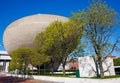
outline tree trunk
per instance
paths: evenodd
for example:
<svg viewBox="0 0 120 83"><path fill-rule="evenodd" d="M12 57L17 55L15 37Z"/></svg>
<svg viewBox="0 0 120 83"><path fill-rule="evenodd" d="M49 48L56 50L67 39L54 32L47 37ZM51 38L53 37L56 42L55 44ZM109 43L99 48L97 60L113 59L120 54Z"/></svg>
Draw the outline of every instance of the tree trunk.
<svg viewBox="0 0 120 83"><path fill-rule="evenodd" d="M63 75L65 75L65 64L63 62Z"/></svg>
<svg viewBox="0 0 120 83"><path fill-rule="evenodd" d="M44 75L46 73L45 70L45 63L44 66Z"/></svg>
<svg viewBox="0 0 120 83"><path fill-rule="evenodd" d="M40 74L40 65L39 67L39 76Z"/></svg>
<svg viewBox="0 0 120 83"><path fill-rule="evenodd" d="M53 75L54 68L52 63L52 73Z"/></svg>
<svg viewBox="0 0 120 83"><path fill-rule="evenodd" d="M96 56L93 56L94 64L95 62L96 72L96 76L99 77L100 77L99 71L98 62L95 57Z"/></svg>
<svg viewBox="0 0 120 83"><path fill-rule="evenodd" d="M100 58L98 59L99 63L100 74L100 78L104 78L104 74L102 62L102 58Z"/></svg>
<svg viewBox="0 0 120 83"><path fill-rule="evenodd" d="M98 67L99 69L98 64L96 60L95 65L96 63L96 69L97 77L100 77L99 71Z"/></svg>
<svg viewBox="0 0 120 83"><path fill-rule="evenodd" d="M53 74L54 69L53 65L54 67L54 62L51 62L51 74Z"/></svg>

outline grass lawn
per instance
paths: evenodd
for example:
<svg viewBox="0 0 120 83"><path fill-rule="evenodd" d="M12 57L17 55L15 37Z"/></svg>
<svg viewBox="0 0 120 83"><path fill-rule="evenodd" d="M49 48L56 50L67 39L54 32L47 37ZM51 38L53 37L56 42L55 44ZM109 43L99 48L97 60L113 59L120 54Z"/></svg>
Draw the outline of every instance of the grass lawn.
<svg viewBox="0 0 120 83"><path fill-rule="evenodd" d="M70 75L66 74L68 75L58 74L42 74L40 75L34 75L37 76L48 76L61 77L77 77L74 75Z"/></svg>

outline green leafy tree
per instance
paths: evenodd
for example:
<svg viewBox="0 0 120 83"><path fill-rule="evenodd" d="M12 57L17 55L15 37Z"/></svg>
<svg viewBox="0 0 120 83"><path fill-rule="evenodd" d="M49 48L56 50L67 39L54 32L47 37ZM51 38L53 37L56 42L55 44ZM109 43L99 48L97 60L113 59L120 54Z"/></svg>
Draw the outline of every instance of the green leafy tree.
<svg viewBox="0 0 120 83"><path fill-rule="evenodd" d="M49 56L51 65L52 67L52 73L53 71L53 66L55 62L56 56L53 56L55 52L54 49L48 49L50 50L46 49L50 46L47 46L50 44L46 45L44 43L47 37L46 35L45 37L45 32L42 32L38 34L35 39L35 47L39 54L42 55L40 54L44 55ZM48 41L47 43L49 43ZM43 45L44 44L44 47ZM50 58L50 56L51 56L51 57Z"/></svg>
<svg viewBox="0 0 120 83"><path fill-rule="evenodd" d="M100 0L96 1L97 0L94 0L94 3L90 5L90 6L85 13L81 16L80 16L83 12L84 11L80 12L80 11L77 13L75 14L74 12L73 17L74 19L72 20L75 20L79 22L81 23L81 20L79 21L79 19L82 19L85 21L83 22L87 25L84 28L84 32L86 39L88 39L90 42L89 43L94 51L94 53L97 57L98 63L100 70L100 77L103 78L104 78L104 72L103 68L102 63L104 59L103 55L104 56L111 55L111 54L114 50L116 46L119 41L117 39L116 42L114 44L110 42L110 38L113 34L112 31L113 33L113 29L115 18L116 12L112 9L107 6L108 5L104 3Z"/></svg>
<svg viewBox="0 0 120 83"><path fill-rule="evenodd" d="M40 67L41 65L46 63L50 61L50 57L43 54L40 54L36 53L38 54L32 55L30 56L31 64L34 66L39 66L39 75L40 73Z"/></svg>
<svg viewBox="0 0 120 83"><path fill-rule="evenodd" d="M117 59L113 59L114 63L114 66L120 66L120 58L115 58Z"/></svg>
<svg viewBox="0 0 120 83"><path fill-rule="evenodd" d="M32 50L29 48L19 48L15 50L14 50L11 55L12 61L11 59L10 65L10 69L18 69L27 68L29 63L30 63L30 58L29 60L30 55L34 54Z"/></svg>
<svg viewBox="0 0 120 83"><path fill-rule="evenodd" d="M16 69L21 69L22 68L22 64L17 63L17 61L20 62L20 58L19 58L17 53L15 52L16 51L12 52L12 57L11 55L12 60L10 62L9 70L12 71ZM14 55L15 55L15 56L14 57Z"/></svg>
<svg viewBox="0 0 120 83"><path fill-rule="evenodd" d="M72 20L69 22L65 23L59 22L61 21L56 21L52 23L47 27L45 31L37 35L36 39L35 40L36 48L38 48L39 52L42 52L46 54L47 55L51 56L51 60L54 64L55 61L60 61L58 62L62 63L63 67L63 73L65 76L65 66L68 55L75 49L79 42L82 34L82 29L83 25L78 24Z"/></svg>
<svg viewBox="0 0 120 83"><path fill-rule="evenodd" d="M44 54L39 55L41 54L38 54L36 50L32 48L19 48L15 50L14 50L11 55L12 55L11 58L12 56L12 60L11 60L9 69L12 70L19 69L20 70L24 68L24 69L28 68L28 65L31 64L33 66L41 65L42 64L48 61L49 61L49 57L47 56L42 55Z"/></svg>

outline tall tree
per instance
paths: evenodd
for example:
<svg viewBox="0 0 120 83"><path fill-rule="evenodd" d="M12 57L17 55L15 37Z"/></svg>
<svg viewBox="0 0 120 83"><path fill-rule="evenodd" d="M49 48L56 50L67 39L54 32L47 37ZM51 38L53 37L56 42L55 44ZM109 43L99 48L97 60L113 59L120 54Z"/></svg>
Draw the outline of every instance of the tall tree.
<svg viewBox="0 0 120 83"><path fill-rule="evenodd" d="M11 60L9 69L12 70L18 69L21 70L22 68L26 68L24 69L28 68L28 65L31 64L33 66L38 66L44 63L49 61L49 56L45 56L42 54L38 54L36 50L32 48L19 48L15 50L12 52L12 60Z"/></svg>
<svg viewBox="0 0 120 83"><path fill-rule="evenodd" d="M29 55L31 55L31 50L28 48L19 48L15 50L14 50L11 55L12 59L10 63L10 67L12 67L13 69L18 69L26 68L28 66L29 62ZM14 65L14 68L13 68L13 67Z"/></svg>
<svg viewBox="0 0 120 83"><path fill-rule="evenodd" d="M98 63L100 70L100 77L103 78L104 78L104 72L102 64L103 59L104 60L103 56L111 55L111 54L114 50L118 42L116 39L116 41L113 45L113 43L111 43L110 38L112 37L113 33L112 34L114 27L113 29L115 18L116 12L112 9L107 6L108 5L104 3L100 0L94 0L93 5L92 3L88 9L87 9L86 13L82 16L82 19L85 20L86 26L84 27L84 31L86 38L90 41L89 44L92 45L94 52L94 53L97 57ZM73 18L77 18L77 21L80 17L78 16L83 12L78 12L78 13L73 15ZM78 22L82 22L80 21L82 20L78 21ZM72 20L76 20L76 19L74 19Z"/></svg>
<svg viewBox="0 0 120 83"><path fill-rule="evenodd" d="M68 55L75 49L78 44L80 40L80 38L82 34L82 28L83 26L74 22L73 20L71 23L71 21L67 23L63 23L59 21L56 21L52 23L46 28L45 32L43 32L39 34L38 35L35 40L36 41L35 45L36 43L37 48L41 48L39 50L42 52L46 53L46 55L50 55L53 62L55 61L56 58L57 60L57 61L61 62L63 66L63 73L65 76L65 66ZM42 37L41 35L42 33ZM73 22L75 23L72 23ZM39 46L41 47L38 47Z"/></svg>
<svg viewBox="0 0 120 83"><path fill-rule="evenodd" d="M54 63L57 63L56 59L58 58L57 55L57 54L54 50L55 48L54 47L53 45L51 49L49 48L50 46L49 45L51 44L48 44L52 41L51 40L46 42L48 43L46 45L45 43L47 37L48 39L48 37L44 35L46 35L45 32L42 32L38 34L35 39L35 47L39 54L42 55L40 54L45 55L51 56L50 57L50 62L52 69L52 74L54 70L53 66L54 68ZM48 34L48 36L49 36L49 35ZM54 48L54 49L53 49L53 48Z"/></svg>

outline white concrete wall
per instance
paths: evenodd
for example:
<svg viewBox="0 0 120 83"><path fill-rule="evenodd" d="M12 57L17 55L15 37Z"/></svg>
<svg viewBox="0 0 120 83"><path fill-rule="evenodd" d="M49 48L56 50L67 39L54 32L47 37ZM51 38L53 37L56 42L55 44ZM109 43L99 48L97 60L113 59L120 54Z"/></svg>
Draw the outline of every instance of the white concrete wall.
<svg viewBox="0 0 120 83"><path fill-rule="evenodd" d="M85 56L83 57L79 57L78 60L80 75L80 77L95 77L96 75L96 68L95 63L93 59L94 58L89 56ZM109 58L107 58L103 61L102 66L103 64L104 75L106 76L115 75L114 67L113 63L113 59ZM99 65L98 67L99 72L100 74Z"/></svg>

